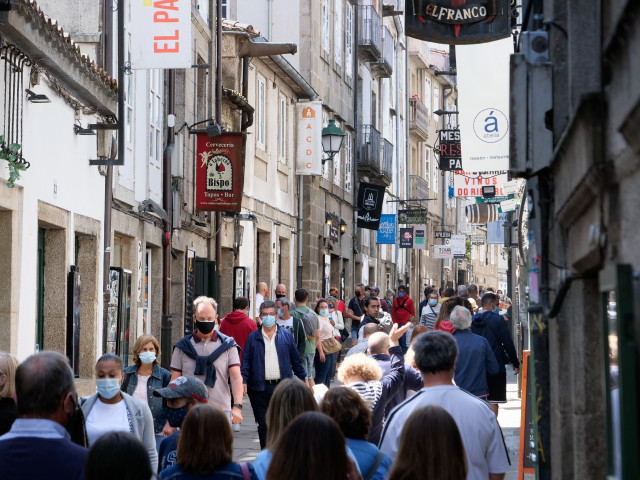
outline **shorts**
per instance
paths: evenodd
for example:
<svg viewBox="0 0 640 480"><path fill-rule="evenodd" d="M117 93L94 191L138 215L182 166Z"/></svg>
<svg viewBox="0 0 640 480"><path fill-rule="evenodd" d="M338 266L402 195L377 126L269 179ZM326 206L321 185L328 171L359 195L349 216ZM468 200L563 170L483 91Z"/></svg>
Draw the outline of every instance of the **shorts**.
<svg viewBox="0 0 640 480"><path fill-rule="evenodd" d="M306 379L313 379L315 376L315 372L314 363L315 353L305 353L302 359L302 363L306 371Z"/></svg>
<svg viewBox="0 0 640 480"><path fill-rule="evenodd" d="M487 381L489 393L487 400L490 403L496 404L497 403L506 403L506 370L495 375L487 375Z"/></svg>

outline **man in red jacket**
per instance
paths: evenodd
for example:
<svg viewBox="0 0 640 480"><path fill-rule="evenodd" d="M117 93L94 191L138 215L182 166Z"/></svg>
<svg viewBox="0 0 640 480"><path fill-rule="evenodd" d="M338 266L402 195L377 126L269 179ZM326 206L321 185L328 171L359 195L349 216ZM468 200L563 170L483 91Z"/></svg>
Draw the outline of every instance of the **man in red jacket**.
<svg viewBox="0 0 640 480"><path fill-rule="evenodd" d="M240 361L244 352L244 347L249 334L257 329L256 322L247 315L249 307L249 302L247 298L243 297L236 297L233 302L234 311L229 313L222 319L220 327L220 332L228 336L232 337L241 348Z"/></svg>
<svg viewBox="0 0 640 480"><path fill-rule="evenodd" d="M415 308L412 300L408 295L406 286L400 285L398 288L398 296L393 300L392 315L392 321L397 324L399 328L409 322L413 322L415 315ZM402 348L405 354L408 348L406 338L406 333L399 339L399 344Z"/></svg>

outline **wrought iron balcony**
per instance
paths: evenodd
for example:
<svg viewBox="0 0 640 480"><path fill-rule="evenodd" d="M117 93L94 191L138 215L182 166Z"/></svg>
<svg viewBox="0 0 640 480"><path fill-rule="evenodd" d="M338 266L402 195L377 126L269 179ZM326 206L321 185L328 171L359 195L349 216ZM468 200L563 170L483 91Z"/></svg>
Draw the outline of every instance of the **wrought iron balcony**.
<svg viewBox="0 0 640 480"><path fill-rule="evenodd" d="M389 29L385 25L382 40L382 56L376 61L370 63L370 67L373 74L380 78L390 78L393 72L394 56L394 39Z"/></svg>
<svg viewBox="0 0 640 480"><path fill-rule="evenodd" d="M390 183L393 177L393 144L387 140L383 138L383 151L381 167L381 174L388 179L388 183Z"/></svg>
<svg viewBox="0 0 640 480"><path fill-rule="evenodd" d="M425 179L420 176L416 175L410 175L410 179L409 191L410 199L424 199L429 197L429 190L428 183Z"/></svg>
<svg viewBox="0 0 640 480"><path fill-rule="evenodd" d="M364 173L376 175L380 174L380 158L381 136L380 132L370 125L362 125L359 135L360 144L359 148L358 165L358 169Z"/></svg>
<svg viewBox="0 0 640 480"><path fill-rule="evenodd" d="M382 42L382 30L381 19L373 6L368 5L357 6L359 19L358 32L358 52L364 62L374 62L380 59Z"/></svg>
<svg viewBox="0 0 640 480"><path fill-rule="evenodd" d="M416 134L421 140L426 141L428 137L429 115L427 108L417 97L411 97L409 100L409 122L410 134Z"/></svg>

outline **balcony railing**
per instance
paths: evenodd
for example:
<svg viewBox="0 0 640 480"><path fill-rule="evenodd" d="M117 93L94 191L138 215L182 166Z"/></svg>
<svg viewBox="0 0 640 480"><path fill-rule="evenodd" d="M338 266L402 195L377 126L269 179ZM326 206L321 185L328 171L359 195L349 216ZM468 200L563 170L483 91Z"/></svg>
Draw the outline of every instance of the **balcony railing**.
<svg viewBox="0 0 640 480"><path fill-rule="evenodd" d="M393 72L394 56L394 38L392 35L390 30L385 25L382 40L382 55L377 61L370 63L370 67L374 74L381 78L390 78Z"/></svg>
<svg viewBox="0 0 640 480"><path fill-rule="evenodd" d="M416 97L411 97L409 100L409 123L410 133L416 134L424 141L426 141L428 136L429 118L429 114L425 105Z"/></svg>
<svg viewBox="0 0 640 480"><path fill-rule="evenodd" d="M359 136L360 138L360 145L358 163L358 168L361 170L366 170L368 174L380 175L380 166L381 134L372 125L363 125Z"/></svg>
<svg viewBox="0 0 640 480"><path fill-rule="evenodd" d="M363 61L377 61L381 56L382 32L381 19L373 6L368 5L357 6L359 19L358 32L358 51Z"/></svg>
<svg viewBox="0 0 640 480"><path fill-rule="evenodd" d="M429 194L428 182L420 176L414 175L410 175L410 199L424 199L428 198Z"/></svg>
<svg viewBox="0 0 640 480"><path fill-rule="evenodd" d="M387 177L390 182L392 180L393 158L393 144L387 140L383 138L383 151L381 167L381 172L383 176Z"/></svg>

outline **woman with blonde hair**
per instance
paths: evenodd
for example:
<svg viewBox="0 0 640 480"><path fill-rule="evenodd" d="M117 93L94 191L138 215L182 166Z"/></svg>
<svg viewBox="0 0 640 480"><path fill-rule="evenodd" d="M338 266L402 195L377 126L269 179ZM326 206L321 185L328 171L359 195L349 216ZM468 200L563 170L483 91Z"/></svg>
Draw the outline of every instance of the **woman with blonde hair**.
<svg viewBox="0 0 640 480"><path fill-rule="evenodd" d="M441 407L434 405L430 405L415 410L406 421L399 440L398 453L388 480L411 480L419 478L426 480L463 480L467 478L468 467L464 447L459 430L452 416Z"/></svg>
<svg viewBox="0 0 640 480"><path fill-rule="evenodd" d="M232 462L234 437L228 417L220 408L208 404L196 405L189 411L181 427L181 432L177 449L177 464L160 472L160 478L168 480L188 480L192 479L211 480L245 479L258 480L252 465L244 463L240 464Z"/></svg>
<svg viewBox="0 0 640 480"><path fill-rule="evenodd" d="M152 335L145 334L138 337L133 348L133 358L134 364L123 369L124 379L121 386L122 391L146 403L149 407L153 417L157 450L163 438L163 430L166 420L163 408L162 398L152 395L155 389L166 387L171 382L171 372L159 366L160 347L156 338Z"/></svg>
<svg viewBox="0 0 640 480"><path fill-rule="evenodd" d="M266 418L268 428L266 448L256 456L253 465L257 476L260 480L264 479L276 445L285 429L294 418L307 411L318 411L318 406L311 391L305 383L296 378L289 378L281 381L275 389L268 408Z"/></svg>
<svg viewBox="0 0 640 480"><path fill-rule="evenodd" d="M19 363L16 358L12 354L0 352L0 435L7 433L10 429L13 423L18 416L18 412L16 404L14 400L15 388L15 373Z"/></svg>

